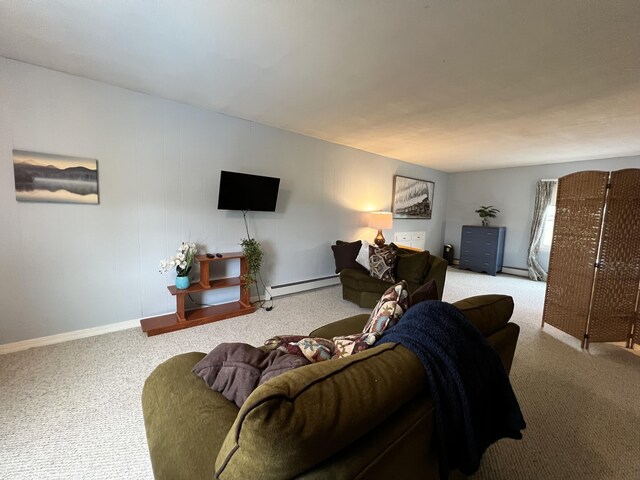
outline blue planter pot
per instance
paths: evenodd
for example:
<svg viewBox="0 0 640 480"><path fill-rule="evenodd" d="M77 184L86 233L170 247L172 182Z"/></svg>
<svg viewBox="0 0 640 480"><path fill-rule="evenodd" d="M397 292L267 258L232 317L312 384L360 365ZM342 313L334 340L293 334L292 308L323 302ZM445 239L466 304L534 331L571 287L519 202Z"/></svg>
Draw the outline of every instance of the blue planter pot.
<svg viewBox="0 0 640 480"><path fill-rule="evenodd" d="M187 276L177 276L176 279L175 284L177 289L185 289L189 288L190 284L190 278Z"/></svg>

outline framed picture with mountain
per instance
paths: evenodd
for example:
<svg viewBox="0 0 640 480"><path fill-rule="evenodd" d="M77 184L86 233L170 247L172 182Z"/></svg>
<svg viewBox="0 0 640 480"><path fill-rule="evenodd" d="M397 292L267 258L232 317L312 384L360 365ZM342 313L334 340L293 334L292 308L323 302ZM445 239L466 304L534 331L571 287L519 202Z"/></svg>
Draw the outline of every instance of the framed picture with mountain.
<svg viewBox="0 0 640 480"><path fill-rule="evenodd" d="M84 158L33 152L18 150L13 150L13 156L16 199L22 202L45 202L95 204L99 204L98 187L98 175L97 160Z"/></svg>
<svg viewBox="0 0 640 480"><path fill-rule="evenodd" d="M395 219L431 219L433 203L434 186L434 182L397 175L395 175L393 182L392 212Z"/></svg>

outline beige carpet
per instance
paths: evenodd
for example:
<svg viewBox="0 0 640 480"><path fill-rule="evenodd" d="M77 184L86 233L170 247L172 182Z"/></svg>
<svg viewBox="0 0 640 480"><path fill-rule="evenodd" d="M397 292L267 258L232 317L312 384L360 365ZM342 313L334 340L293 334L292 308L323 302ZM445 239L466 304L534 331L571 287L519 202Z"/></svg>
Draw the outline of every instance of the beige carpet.
<svg viewBox="0 0 640 480"><path fill-rule="evenodd" d="M152 474L147 452L140 402L140 393L145 378L157 364L175 354L190 351L208 351L220 342L243 341L256 345L273 334L305 333L327 322L363 311L341 299L339 287L333 287L278 299L275 309L174 333L148 338L136 329L0 356L0 479L152 479ZM444 300L452 301L482 293L506 293L514 296L516 307L513 320L522 327L511 378L528 424L523 441L503 440L489 448L476 479L640 479L640 355L609 345L592 345L591 352L581 352L577 341L550 327L540 329L544 284L506 275L494 277L449 269Z"/></svg>

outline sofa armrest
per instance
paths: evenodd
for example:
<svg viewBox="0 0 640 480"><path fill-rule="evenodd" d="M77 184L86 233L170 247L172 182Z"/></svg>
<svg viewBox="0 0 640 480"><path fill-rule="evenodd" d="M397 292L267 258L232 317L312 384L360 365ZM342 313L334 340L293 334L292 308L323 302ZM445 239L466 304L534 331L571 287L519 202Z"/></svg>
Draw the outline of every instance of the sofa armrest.
<svg viewBox="0 0 640 480"><path fill-rule="evenodd" d="M447 272L448 262L440 257L431 254L430 261L430 268L423 282L423 285L433 279L437 287L437 291L439 299L442 299L444 290L446 274Z"/></svg>
<svg viewBox="0 0 640 480"><path fill-rule="evenodd" d="M191 372L194 365L204 357L205 353L193 352L175 356L161 364L150 374L144 385L142 393L142 408L153 473L156 480L187 480L201 478L212 478L215 460L226 436L237 416L239 410L236 405L225 398L218 392L211 390L200 377Z"/></svg>

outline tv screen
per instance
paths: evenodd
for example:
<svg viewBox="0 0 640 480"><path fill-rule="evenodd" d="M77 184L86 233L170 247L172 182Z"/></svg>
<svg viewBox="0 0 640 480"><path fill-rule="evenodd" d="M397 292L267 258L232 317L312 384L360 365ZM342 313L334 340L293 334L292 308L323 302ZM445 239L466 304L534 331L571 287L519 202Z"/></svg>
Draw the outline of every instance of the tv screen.
<svg viewBox="0 0 640 480"><path fill-rule="evenodd" d="M277 201L280 179L278 178L225 171L221 171L218 205L218 210L228 210L275 211Z"/></svg>

